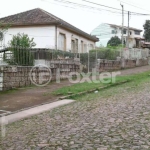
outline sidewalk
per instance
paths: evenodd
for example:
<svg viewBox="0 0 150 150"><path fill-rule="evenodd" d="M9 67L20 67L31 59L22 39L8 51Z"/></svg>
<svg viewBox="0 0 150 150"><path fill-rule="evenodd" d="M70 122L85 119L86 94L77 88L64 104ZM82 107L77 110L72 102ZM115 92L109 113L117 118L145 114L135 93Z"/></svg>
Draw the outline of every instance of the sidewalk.
<svg viewBox="0 0 150 150"><path fill-rule="evenodd" d="M61 95L58 96L54 95L53 94L54 91L60 88L62 88L67 86L71 86L74 85L67 80L64 80L59 83L53 82L48 85L44 87L30 87L19 89L15 91L9 91L1 94L1 91L0 94L0 116L3 112L8 111L13 112L24 109L47 103L52 103L56 101ZM150 70L150 66L141 66L143 67L139 67L130 69L120 70L121 71L121 75L129 75L137 73L145 72Z"/></svg>
<svg viewBox="0 0 150 150"><path fill-rule="evenodd" d="M46 111L48 111L54 108L64 105L74 102L74 100L63 100L55 102L48 104L42 105L37 107L26 110L12 114L9 115L4 117L5 118L0 117L0 124L5 123L5 124L9 124L11 123L19 120L22 119L33 116L34 115L36 115L42 113Z"/></svg>

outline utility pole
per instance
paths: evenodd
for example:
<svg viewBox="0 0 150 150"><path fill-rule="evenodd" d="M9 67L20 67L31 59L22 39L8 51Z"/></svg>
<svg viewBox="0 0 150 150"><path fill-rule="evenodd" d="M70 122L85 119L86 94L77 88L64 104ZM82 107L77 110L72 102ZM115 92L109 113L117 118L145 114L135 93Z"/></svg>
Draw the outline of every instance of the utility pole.
<svg viewBox="0 0 150 150"><path fill-rule="evenodd" d="M88 48L89 45L87 43L87 47L88 57L88 74L89 72L90 61L89 50L89 46Z"/></svg>
<svg viewBox="0 0 150 150"><path fill-rule="evenodd" d="M122 8L122 51L123 51L124 41L123 34L124 36L123 30L124 32L124 5L120 4ZM120 52L120 56L121 58L121 54L122 52Z"/></svg>
<svg viewBox="0 0 150 150"><path fill-rule="evenodd" d="M129 38L130 34L129 27L130 13L128 10L128 33L127 46L129 50Z"/></svg>

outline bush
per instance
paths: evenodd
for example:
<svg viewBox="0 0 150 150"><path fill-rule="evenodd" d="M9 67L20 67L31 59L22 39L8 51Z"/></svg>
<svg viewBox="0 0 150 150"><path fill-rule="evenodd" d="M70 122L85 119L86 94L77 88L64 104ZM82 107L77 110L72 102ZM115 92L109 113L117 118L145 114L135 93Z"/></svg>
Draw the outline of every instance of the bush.
<svg viewBox="0 0 150 150"><path fill-rule="evenodd" d="M22 34L18 33L18 34L13 36L12 40L9 43L11 53L12 51L12 55L11 57L7 62L12 65L17 65L32 66L34 64L34 60L33 55L30 50L32 47L36 46L36 45L33 40L35 39L32 38L31 40L26 34Z"/></svg>

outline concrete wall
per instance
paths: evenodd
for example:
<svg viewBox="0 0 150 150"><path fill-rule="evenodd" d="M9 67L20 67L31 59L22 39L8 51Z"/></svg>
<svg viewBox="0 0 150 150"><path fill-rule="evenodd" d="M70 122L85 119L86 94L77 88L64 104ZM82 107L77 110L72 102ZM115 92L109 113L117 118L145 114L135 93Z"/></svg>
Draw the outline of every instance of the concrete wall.
<svg viewBox="0 0 150 150"><path fill-rule="evenodd" d="M10 66L0 66L0 91L4 91L9 90L14 88L18 88L33 85L32 81L31 83L30 75L29 75L32 68L33 67L24 67L20 66L16 67ZM51 69L52 76L52 80L55 80L56 78L57 67L58 68L60 68L60 79L63 79L68 78L70 72L79 72L79 63L77 62L75 63L72 59L72 63L67 63L71 61L67 60L61 61L58 60L57 62L53 62L53 68L49 68ZM35 71L35 76L38 78L41 74L40 75L41 71L43 73L44 71L38 69L38 66L37 69Z"/></svg>
<svg viewBox="0 0 150 150"><path fill-rule="evenodd" d="M147 59L141 59L131 60L127 60L123 59L119 61L114 60L116 61L104 60L100 60L97 65L97 71L99 72L110 71L119 70L127 68L132 68L142 66L148 65L149 63L149 58L145 58Z"/></svg>
<svg viewBox="0 0 150 150"><path fill-rule="evenodd" d="M3 71L1 67L0 69L0 91L4 90L3 89Z"/></svg>
<svg viewBox="0 0 150 150"><path fill-rule="evenodd" d="M149 49L136 49L138 48L127 49L125 48L122 53L123 57L126 59L140 59L149 57Z"/></svg>

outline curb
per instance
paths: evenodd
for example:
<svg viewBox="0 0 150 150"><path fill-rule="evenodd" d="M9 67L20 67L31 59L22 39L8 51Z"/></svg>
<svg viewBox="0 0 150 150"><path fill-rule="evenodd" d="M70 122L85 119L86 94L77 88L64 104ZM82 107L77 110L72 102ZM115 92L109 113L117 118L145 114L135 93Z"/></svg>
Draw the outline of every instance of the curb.
<svg viewBox="0 0 150 150"><path fill-rule="evenodd" d="M58 99L61 100L71 98L76 96L80 96L85 94L95 92L93 91L98 91L111 87L119 85L124 84L131 81L132 80L126 80L121 82L120 82L113 84L112 84L105 86L97 88L91 90L85 91L75 94L73 94L61 97Z"/></svg>
<svg viewBox="0 0 150 150"><path fill-rule="evenodd" d="M55 102L60 100L61 99L56 99L50 102L43 103L38 105L33 105L35 106L25 108L15 111L7 113L0 114L0 117L5 116L6 116L17 113L23 111L37 107L48 104Z"/></svg>

